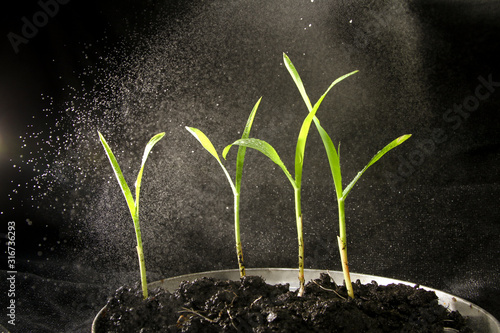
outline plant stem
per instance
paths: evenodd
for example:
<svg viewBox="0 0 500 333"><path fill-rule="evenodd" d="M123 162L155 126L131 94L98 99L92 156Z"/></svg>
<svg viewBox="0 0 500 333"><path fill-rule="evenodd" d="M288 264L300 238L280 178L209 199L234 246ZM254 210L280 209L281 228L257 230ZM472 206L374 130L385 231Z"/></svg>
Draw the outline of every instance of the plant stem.
<svg viewBox="0 0 500 333"><path fill-rule="evenodd" d="M240 235L239 210L240 196L239 192L234 194L234 216L235 222L234 220L235 226L235 239L237 255L238 262L240 274L240 277L244 277L246 275L245 270L242 247L241 242Z"/></svg>
<svg viewBox="0 0 500 333"><path fill-rule="evenodd" d="M140 272L141 282L144 300L148 297L147 281L146 276L145 258L144 257L142 241L138 218L134 218L134 224L136 233L137 243L137 250L140 266Z"/></svg>
<svg viewBox="0 0 500 333"><path fill-rule="evenodd" d="M339 236L337 236L340 255L341 256L342 268L344 276L345 285L347 289L349 297L354 298L354 296L349 270L347 256L346 228L345 220L344 199L338 198L339 224Z"/></svg>
<svg viewBox="0 0 500 333"><path fill-rule="evenodd" d="M299 297L303 295L304 291L305 280L304 273L304 252L303 229L303 224L301 210L301 204L300 187L294 187L295 206L296 216L297 229L298 241L298 247L299 277L299 281L300 285L298 295Z"/></svg>

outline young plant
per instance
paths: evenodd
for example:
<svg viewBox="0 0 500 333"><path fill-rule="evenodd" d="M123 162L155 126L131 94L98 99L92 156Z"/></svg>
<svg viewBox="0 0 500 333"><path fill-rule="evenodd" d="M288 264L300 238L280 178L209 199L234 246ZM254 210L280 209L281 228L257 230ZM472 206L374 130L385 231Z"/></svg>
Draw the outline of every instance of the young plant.
<svg viewBox="0 0 500 333"><path fill-rule="evenodd" d="M246 151L246 147L239 147L236 162L235 182L233 182L227 170L221 161L212 143L204 133L198 129L190 127L185 127L219 163L223 170L227 178L232 190L234 198L234 221L235 239L237 256L240 274L241 278L245 276L245 269L240 234L240 204L241 182L243 171L244 160ZM255 105L248 119L242 135L242 139L248 139L250 131L255 115L262 98L260 98Z"/></svg>
<svg viewBox="0 0 500 333"><path fill-rule="evenodd" d="M98 135L107 155L119 184L124 195L134 224L137 242L137 250L139 262L141 282L144 299L148 298L148 294L145 263L139 220L139 199L141 182L143 174L145 163L153 146L166 134L163 132L152 137L145 148L140 169L135 184L135 201L132 195L131 191L125 179L118 163L111 149L102 134L98 130Z"/></svg>
<svg viewBox="0 0 500 333"><path fill-rule="evenodd" d="M299 280L300 285L298 295L303 296L305 282L304 275L304 253L303 230L303 222L301 208L301 190L303 166L306 142L312 120L317 121L316 113L323 100L331 89L339 82L358 71L354 71L338 78L334 81L311 109L309 114L304 120L301 127L297 141L295 157L295 178L293 178L275 150L271 145L264 141L255 138L243 139L238 140L224 149L223 155L224 159L232 145L236 145L253 148L261 152L269 158L281 168L290 182L294 190L295 208L296 221L298 241Z"/></svg>
<svg viewBox="0 0 500 333"><path fill-rule="evenodd" d="M401 144L409 138L411 134L401 136L394 140L377 153L369 162L355 177L344 189L343 189L339 156L335 147L330 137L322 127L318 119L314 116L314 121L317 129L321 137L327 154L336 192L338 206L339 220L339 234L337 237L345 283L349 296L354 299L354 294L350 277L347 256L347 247L344 202L347 196L356 183L367 169L381 158L385 154L392 149ZM284 62L300 93L310 113L315 113L316 106L313 107L306 92L300 76L289 58L286 54L283 54ZM357 72L357 70L342 77L342 79Z"/></svg>

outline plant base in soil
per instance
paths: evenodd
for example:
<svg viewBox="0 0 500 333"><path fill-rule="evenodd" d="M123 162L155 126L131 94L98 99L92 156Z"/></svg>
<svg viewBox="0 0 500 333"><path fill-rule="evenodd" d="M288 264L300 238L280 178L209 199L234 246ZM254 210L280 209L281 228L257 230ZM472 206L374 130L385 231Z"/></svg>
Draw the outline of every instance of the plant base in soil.
<svg viewBox="0 0 500 333"><path fill-rule="evenodd" d="M249 276L237 281L220 280L212 278L203 278L188 282L182 282L177 290L171 293L160 288L150 291L150 296L144 301L140 285L130 288L121 287L108 302L96 327L96 333L128 332L324 332L444 332L445 327L452 328L459 332L473 332L466 325L466 320L457 312L451 312L437 303L438 299L434 292L402 284L392 284L380 287L375 281L369 284L362 284L358 281L353 284L355 299L348 298L346 288L338 285L325 273L319 279L309 282L302 297L298 297L296 291L289 291L289 285L268 285L261 277Z"/></svg>

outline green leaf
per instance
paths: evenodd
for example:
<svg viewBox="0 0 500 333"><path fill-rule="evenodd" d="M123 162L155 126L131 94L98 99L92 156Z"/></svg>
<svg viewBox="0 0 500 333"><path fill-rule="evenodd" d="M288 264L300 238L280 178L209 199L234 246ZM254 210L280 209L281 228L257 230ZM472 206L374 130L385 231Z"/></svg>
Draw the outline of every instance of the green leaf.
<svg viewBox="0 0 500 333"><path fill-rule="evenodd" d="M312 105L306 91L299 74L295 67L289 58L284 52L283 54L283 59L285 66L289 72L297 87L309 111L313 110L312 109Z"/></svg>
<svg viewBox="0 0 500 333"><path fill-rule="evenodd" d="M224 159L227 159L227 155L229 151L233 144L229 144L231 145L227 145L223 150L222 155Z"/></svg>
<svg viewBox="0 0 500 333"><path fill-rule="evenodd" d="M316 104L321 103L324 98L333 87L338 83L342 81L346 78L350 76L359 72L359 70L355 70L340 77L333 81L329 87L321 97ZM315 106L316 108L316 105ZM319 105L318 106L319 108Z"/></svg>
<svg viewBox="0 0 500 333"><path fill-rule="evenodd" d="M310 113L314 109L307 94L299 74L295 67L287 55L283 52L283 58L285 65L288 70L298 89ZM348 77L358 72L358 70L354 70L356 71L351 72L340 77L333 81L329 87L316 103L314 107L317 109L321 104L323 100L331 89L338 83ZM314 116L314 121L317 127L320 125L318 118Z"/></svg>
<svg viewBox="0 0 500 333"><path fill-rule="evenodd" d="M136 217L136 212L135 203L130 189L125 179L118 163L111 149L102 134L98 131L99 138L104 148L111 165L119 184L122 191L124 195L130 212L135 223Z"/></svg>
<svg viewBox="0 0 500 333"><path fill-rule="evenodd" d="M313 107L307 94L299 74L295 67L287 55L283 52L283 58L285 65L288 70L298 89L309 111L312 111ZM315 106L319 107L322 101L326 96L329 91L338 83L348 77L358 72L358 70L355 70L336 79L329 87L321 97L318 101Z"/></svg>
<svg viewBox="0 0 500 333"><path fill-rule="evenodd" d="M227 170L220 159L217 152L214 147L213 145L206 135L200 130L192 127L187 127L186 125L186 128L202 145L212 156L216 159L223 170L230 185L234 195L236 195L237 191L231 178Z"/></svg>
<svg viewBox="0 0 500 333"><path fill-rule="evenodd" d="M136 191L136 198L135 203L136 209L136 213L138 216L139 208L139 197L142 178L145 164L150 152L155 144L164 137L165 133L166 132L162 132L162 133L157 134L151 138L147 145L146 145L143 156L140 170L137 177L135 185Z"/></svg>
<svg viewBox="0 0 500 333"><path fill-rule="evenodd" d="M256 103L254 106L248 119L242 136L242 139L247 139L249 136L250 130L254 120L256 112L259 106L262 99L262 96Z"/></svg>
<svg viewBox="0 0 500 333"><path fill-rule="evenodd" d="M186 128L202 145L205 149L221 163L219 156L213 145L206 135L203 132L196 128L186 126Z"/></svg>
<svg viewBox="0 0 500 333"><path fill-rule="evenodd" d="M239 146L237 156L236 164L235 187L237 192L240 192L244 161L246 150L246 146ZM241 139L247 139L249 136L250 130L252 126L255 116L257 110L260 104L262 97L256 102L250 114L243 132ZM224 159L226 155L223 155Z"/></svg>
<svg viewBox="0 0 500 333"><path fill-rule="evenodd" d="M357 175L345 189L344 188L342 199L346 200L345 199L355 184L366 170L372 165L376 162L384 155L389 151L398 146L411 137L411 134L407 134L399 137L387 145L375 155L365 167Z"/></svg>
<svg viewBox="0 0 500 333"><path fill-rule="evenodd" d="M313 118L314 118L318 108L316 106L307 116L304 120L300 130L299 135L297 141L295 159L295 181L296 185L300 188L301 184L305 149L307 138Z"/></svg>
<svg viewBox="0 0 500 333"><path fill-rule="evenodd" d="M119 184L125 197L129 209L133 219L136 224L138 220L139 204L139 199L140 187L145 163L150 152L153 147L165 134L164 132L156 135L152 138L150 140L146 146L143 157L140 170L138 174L137 179L135 184L136 190L136 195L135 202L130 189L124 178L123 174L115 157L111 149L102 134L98 131L99 138L105 150Z"/></svg>
<svg viewBox="0 0 500 333"><path fill-rule="evenodd" d="M286 167L273 147L265 141L253 138L249 138L247 139L240 139L229 145L224 148L223 156L227 155L228 152L231 146L236 145L242 146L254 149L259 151L269 158L281 168L295 189L296 185L295 182L291 175L288 171Z"/></svg>
<svg viewBox="0 0 500 333"><path fill-rule="evenodd" d="M334 185L336 190L337 198L341 198L343 193L341 172L339 156L332 141L330 137L327 133L319 123L319 120L316 125L319 133L323 142L327 155L332 175L334 181Z"/></svg>
<svg viewBox="0 0 500 333"><path fill-rule="evenodd" d="M348 77L358 72L357 70L344 75L334 80L313 107L307 94L299 74L295 67L287 55L283 52L283 58L285 65L288 70L298 89L307 107L309 112L313 114L311 119L307 118L305 119L299 134L296 151L295 166L295 178L296 182L300 187L302 176L305 146L311 120L313 119L323 141L325 147L336 186L337 194L340 194L339 189L337 184L339 184L341 192L342 184L337 180L341 180L339 157L338 156L334 146L325 130L321 126L319 120L315 115L325 97L332 88L338 83Z"/></svg>
<svg viewBox="0 0 500 333"><path fill-rule="evenodd" d="M98 131L99 138L111 163L111 165L124 195L133 220L137 241L137 253L138 253L142 287L144 300L148 297L145 262L144 258L139 221L139 201L140 187L145 164L145 163L150 152L153 147L166 133L160 133L152 137L145 148L140 170L137 177L136 184L136 200L133 199L132 194L124 178L123 174L115 157L106 141L100 132Z"/></svg>
<svg viewBox="0 0 500 333"><path fill-rule="evenodd" d="M355 72L344 75L344 76L334 81L316 103L304 121L302 125L297 143L295 163L295 180L298 186L300 186L302 177L304 155L305 153L305 145L312 120L314 120L317 128L320 133L322 140L327 140L329 137L321 126L319 120L316 116L316 113L325 97L334 85L342 80L346 77L355 73ZM334 157L338 160L338 154L332 154L331 148L335 149L332 143L323 141L326 149L328 146L327 154L330 153L328 156ZM335 171L334 178L339 178L340 173L340 169ZM338 161L330 161L330 165L333 166L339 165Z"/></svg>

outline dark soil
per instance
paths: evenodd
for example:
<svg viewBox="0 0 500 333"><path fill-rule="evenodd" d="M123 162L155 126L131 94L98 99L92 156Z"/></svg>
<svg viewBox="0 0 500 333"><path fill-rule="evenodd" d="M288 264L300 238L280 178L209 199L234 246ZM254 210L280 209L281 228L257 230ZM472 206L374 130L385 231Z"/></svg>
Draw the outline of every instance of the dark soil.
<svg viewBox="0 0 500 333"><path fill-rule="evenodd" d="M203 278L190 282L183 282L175 292L171 293L162 289L150 290L150 297L144 301L139 286L131 288L120 288L109 301L97 328L97 333L111 332L294 332L444 332L445 327L453 328L460 332L472 332L465 324L465 320L458 312L451 312L439 305L435 293L415 287L399 284L380 286L373 282L364 286L358 281L353 284L355 299L348 299L345 287L336 285L327 274L322 274L320 278L307 284L304 295L299 298L296 292L289 291L289 285L267 285L262 278L253 276L244 278L239 281L227 281L210 278Z"/></svg>

